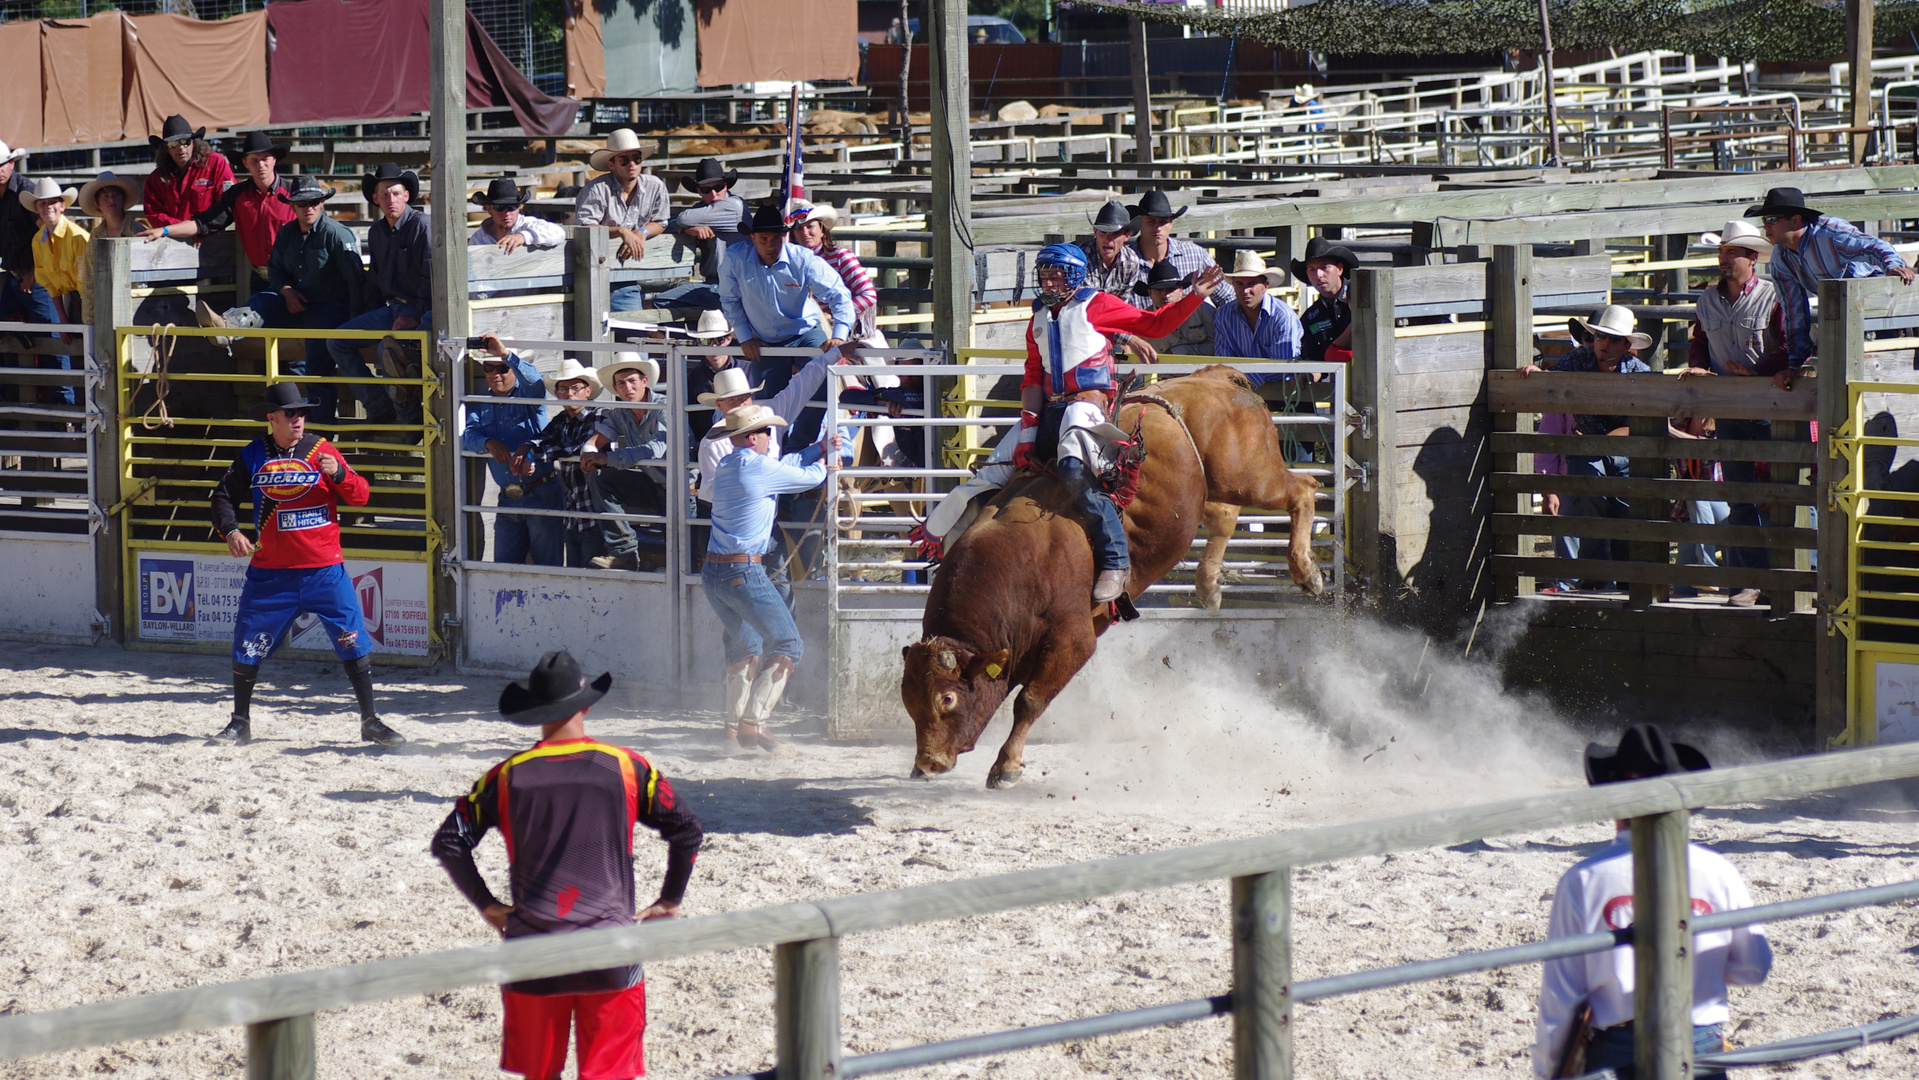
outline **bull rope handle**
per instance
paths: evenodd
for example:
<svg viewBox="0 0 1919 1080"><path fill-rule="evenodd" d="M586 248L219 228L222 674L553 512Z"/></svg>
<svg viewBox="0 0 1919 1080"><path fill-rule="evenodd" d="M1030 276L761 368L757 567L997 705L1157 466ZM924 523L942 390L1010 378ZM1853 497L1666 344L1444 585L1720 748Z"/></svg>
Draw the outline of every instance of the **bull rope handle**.
<svg viewBox="0 0 1919 1080"><path fill-rule="evenodd" d="M166 399L170 391L170 364L178 339L174 332L176 323L160 324L151 324L149 337L152 342L156 357L153 370L142 374L134 389L135 395L148 379L156 381L156 401L138 418L143 430L152 430L157 426L171 428L174 424L166 405ZM157 422L154 415L157 410Z"/></svg>

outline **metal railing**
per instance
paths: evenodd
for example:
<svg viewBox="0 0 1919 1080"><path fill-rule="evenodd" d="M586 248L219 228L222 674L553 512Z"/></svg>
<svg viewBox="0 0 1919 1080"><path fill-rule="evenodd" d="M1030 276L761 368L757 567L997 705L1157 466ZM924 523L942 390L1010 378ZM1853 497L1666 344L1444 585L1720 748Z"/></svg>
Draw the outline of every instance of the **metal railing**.
<svg viewBox="0 0 1919 1080"><path fill-rule="evenodd" d="M152 994L0 1019L0 1060L241 1024L248 1026L249 1073L306 1080L315 1074L314 1013L350 1005L720 951L774 947L776 1055L779 1080L832 1080L1220 1014L1233 1016L1236 1077L1285 1080L1293 1075L1293 1014L1300 1001L1618 947L1613 935L1593 935L1303 982L1292 977L1292 871L1313 864L1615 819L1631 820L1634 875L1635 1022L1642 1046L1641 1075L1685 1076L1691 1043L1690 933L1919 896L1913 882L1726 913L1725 920L1693 918L1687 866L1689 812L1702 807L1788 798L1854 785L1919 777L1919 745L1904 744L1644 780L1390 819L1312 829L939 884L694 918L522 939L493 945ZM1231 878L1232 981L1228 995L852 1058L841 1056L839 989L841 939L888 929ZM1884 1023L1868 1034L1897 1034L1901 1025ZM1734 1051L1738 1058L1777 1048Z"/></svg>
<svg viewBox="0 0 1919 1080"><path fill-rule="evenodd" d="M97 533L105 524L105 515L97 503L95 435L102 417L96 394L104 382L94 356L92 326L84 324L48 324L0 322L0 335L68 335L78 339L75 344L61 345L49 340L32 343L33 352L15 356L72 356L72 368L0 366L0 386L14 387L14 400L0 401L0 530L40 533ZM75 403L40 402L48 389L71 388Z"/></svg>

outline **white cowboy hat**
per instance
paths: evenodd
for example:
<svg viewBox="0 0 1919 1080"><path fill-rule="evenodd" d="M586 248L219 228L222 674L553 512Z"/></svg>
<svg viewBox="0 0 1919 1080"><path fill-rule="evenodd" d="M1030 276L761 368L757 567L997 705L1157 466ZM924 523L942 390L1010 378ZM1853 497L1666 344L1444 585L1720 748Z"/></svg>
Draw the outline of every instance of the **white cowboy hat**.
<svg viewBox="0 0 1919 1080"><path fill-rule="evenodd" d="M709 340L725 336L732 332L723 311L716 309L710 309L701 312L694 330L687 332L690 337Z"/></svg>
<svg viewBox="0 0 1919 1080"><path fill-rule="evenodd" d="M788 219L788 228L794 228L815 220L822 221L828 229L837 226L839 218L837 209L830 204L816 205L803 200L795 200L790 207Z"/></svg>
<svg viewBox="0 0 1919 1080"><path fill-rule="evenodd" d="M585 380L593 391L588 400L599 397L603 390L602 384L596 373L590 368L583 365L572 357L564 357L557 370L551 378L551 382L556 388L559 383L577 380Z"/></svg>
<svg viewBox="0 0 1919 1080"><path fill-rule="evenodd" d="M1260 255L1251 250L1241 249L1235 252L1234 267L1233 271L1224 275L1228 278L1243 278L1264 277L1270 288L1279 287L1287 280L1286 272L1282 268L1268 266Z"/></svg>
<svg viewBox="0 0 1919 1080"><path fill-rule="evenodd" d="M48 199L64 199L70 204L77 202L78 190L71 188L62 190L55 181L46 177L40 177L33 180L31 185L18 193L21 203L30 211L35 211L37 202Z"/></svg>
<svg viewBox="0 0 1919 1080"><path fill-rule="evenodd" d="M711 392L698 394L697 400L701 405L715 405L720 399L761 392L764 386L749 386L747 372L742 368L735 367L722 370L715 374Z"/></svg>
<svg viewBox="0 0 1919 1080"><path fill-rule="evenodd" d="M1648 348L1653 342L1650 336L1636 330L1634 317L1628 308L1618 305L1608 305L1593 320L1577 319L1573 320L1590 333L1594 333L1628 339L1634 349Z"/></svg>
<svg viewBox="0 0 1919 1080"><path fill-rule="evenodd" d="M1297 85L1292 92L1291 98L1293 103L1302 105L1311 102L1319 96L1319 91L1312 83L1303 83Z"/></svg>
<svg viewBox="0 0 1919 1080"><path fill-rule="evenodd" d="M639 136L632 129L620 128L609 133L606 147L591 154L589 160L590 167L597 171L606 171L609 167L611 157L624 153L643 150Z"/></svg>
<svg viewBox="0 0 1919 1080"><path fill-rule="evenodd" d="M28 151L12 149L4 141L0 139L0 165L27 157Z"/></svg>
<svg viewBox="0 0 1919 1080"><path fill-rule="evenodd" d="M602 383L610 387L621 371L636 370L642 373L650 385L658 384L660 375L660 368L656 361L637 352L623 351L615 354L613 360L597 369Z"/></svg>
<svg viewBox="0 0 1919 1080"><path fill-rule="evenodd" d="M1743 219L1735 219L1727 222L1721 233L1703 233L1700 238L1701 244L1710 247L1733 246L1747 249L1756 253L1759 261L1767 261L1774 247L1753 224Z"/></svg>
<svg viewBox="0 0 1919 1080"><path fill-rule="evenodd" d="M768 407L755 403L746 403L725 413L724 429L727 436L732 437L772 428L788 426L788 422Z"/></svg>
<svg viewBox="0 0 1919 1080"><path fill-rule="evenodd" d="M143 187L132 179L118 177L110 171L102 171L96 178L79 189L77 201L81 211L94 218L100 216L97 206L97 193L106 187L117 187L125 193L125 203L123 209L130 214L140 203L143 197Z"/></svg>

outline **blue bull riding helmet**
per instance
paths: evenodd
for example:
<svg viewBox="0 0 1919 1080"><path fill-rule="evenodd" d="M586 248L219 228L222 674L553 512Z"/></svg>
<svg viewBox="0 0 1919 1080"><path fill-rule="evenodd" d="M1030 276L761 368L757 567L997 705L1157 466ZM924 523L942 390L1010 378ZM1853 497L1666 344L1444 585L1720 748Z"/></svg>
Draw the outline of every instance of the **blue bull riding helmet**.
<svg viewBox="0 0 1919 1080"><path fill-rule="evenodd" d="M1075 244L1058 243L1047 246L1040 251L1035 261L1035 270L1048 267L1062 269L1065 274L1065 294L1060 299L1071 295L1083 282L1088 270L1088 262L1084 251ZM1042 296L1048 295L1042 289Z"/></svg>

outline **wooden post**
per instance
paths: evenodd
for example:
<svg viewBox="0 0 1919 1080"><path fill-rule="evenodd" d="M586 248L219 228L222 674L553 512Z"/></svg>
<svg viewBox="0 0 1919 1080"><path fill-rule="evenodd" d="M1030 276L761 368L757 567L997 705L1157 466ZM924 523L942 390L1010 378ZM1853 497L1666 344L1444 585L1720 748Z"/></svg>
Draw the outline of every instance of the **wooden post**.
<svg viewBox="0 0 1919 1080"><path fill-rule="evenodd" d="M1146 27L1143 19L1133 16L1129 21L1133 92L1135 148L1135 164L1150 165L1154 162L1149 67ZM1141 169L1134 174L1143 179L1150 176L1149 170Z"/></svg>
<svg viewBox="0 0 1919 1080"><path fill-rule="evenodd" d="M957 349L970 345L973 302L973 243L970 231L971 155L968 128L971 113L966 0L926 0L931 23L929 41L931 110L931 200L927 216L934 270L927 275L934 291L933 336L939 348Z"/></svg>
<svg viewBox="0 0 1919 1080"><path fill-rule="evenodd" d="M1498 246L1493 248L1487 283L1488 309L1492 339L1491 368L1511 371L1532 362L1533 350L1532 315L1532 250L1530 246ZM1533 579L1499 576L1493 581L1493 600L1507 603L1516 595L1533 593ZM1531 414L1492 413L1492 432L1531 432L1533 427ZM1493 494L1492 512L1504 514L1530 513L1531 496L1516 494ZM1531 473L1533 455L1495 454L1491 463L1494 472ZM1521 536L1493 535L1491 551L1496 555L1521 555Z"/></svg>
<svg viewBox="0 0 1919 1080"><path fill-rule="evenodd" d="M1399 579L1395 537L1397 463L1396 418L1393 385L1395 335L1393 270L1361 267L1355 274L1352 293L1354 355L1350 370L1352 406L1361 413L1361 428L1351 441L1353 457L1367 473L1360 486L1351 492L1351 533L1349 543L1361 582L1375 608L1382 609Z"/></svg>
<svg viewBox="0 0 1919 1080"><path fill-rule="evenodd" d="M131 239L106 239L92 244L96 252L93 308L94 360L102 375L102 382L95 392L103 423L94 436L94 495L102 511L121 500L122 436L118 406L119 366L115 326L131 325L136 304L131 295L132 244L139 242ZM124 645L131 631L124 624L122 543L126 539L119 530L120 523L108 518L95 543L96 610L106 615L110 636Z"/></svg>
<svg viewBox="0 0 1919 1080"><path fill-rule="evenodd" d="M838 939L829 937L782 944L775 949L776 1080L837 1080L841 1059Z"/></svg>
<svg viewBox="0 0 1919 1080"><path fill-rule="evenodd" d="M1815 632L1815 735L1821 748L1846 730L1850 713L1849 643L1831 617L1835 607L1848 597L1850 577L1849 517L1839 512L1832 493L1848 475L1848 462L1829 453L1821 455L1818 473L1818 593ZM1820 282L1821 318L1817 326L1819 436L1822 445L1831 448L1831 440L1851 418L1849 383L1864 380L1864 343L1862 306L1859 294L1866 286L1866 279L1832 280Z"/></svg>
<svg viewBox="0 0 1919 1080"><path fill-rule="evenodd" d="M1850 126L1862 128L1872 123L1871 94L1873 79L1871 72L1874 26L1874 0L1846 0L1845 9L1847 51L1849 60ZM1850 159L1855 165L1864 164L1868 140L1866 132L1861 131L1850 134Z"/></svg>
<svg viewBox="0 0 1919 1080"><path fill-rule="evenodd" d="M1775 525L1812 528L1813 507L1780 502L1771 505L1767 519ZM1769 564L1773 569L1812 570L1811 552L1797 547L1785 546L1770 549ZM1802 421L1775 421L1770 424L1772 441L1805 443L1809 436L1809 425ZM1773 461L1770 465L1771 481L1776 484L1802 485L1805 481L1808 466ZM1781 618L1797 610L1803 593L1769 591L1771 615Z"/></svg>
<svg viewBox="0 0 1919 1080"><path fill-rule="evenodd" d="M1235 1080L1291 1080L1293 1074L1291 936L1291 870L1282 870L1232 879L1233 947L1234 964L1233 1003Z"/></svg>
<svg viewBox="0 0 1919 1080"><path fill-rule="evenodd" d="M1688 1080L1692 1074L1693 1043L1691 1022L1693 970L1688 852L1689 811L1682 809L1631 819L1631 834L1634 880L1634 951L1635 955L1634 1042L1635 1076L1641 1080Z"/></svg>
<svg viewBox="0 0 1919 1080"><path fill-rule="evenodd" d="M429 343L422 356L422 373L439 381L429 401L431 420L439 426L439 440L425 443L426 466L435 476L429 526L450 535L459 508L457 448L452 442L458 408L451 391L455 384L451 365L464 355L460 346L471 333L465 215L467 167L465 6L463 0L434 0L430 29L431 124L429 144L433 174L428 226L433 248L430 277L434 339L451 343L446 350ZM456 630L460 601L458 579L438 564L428 569L442 625L430 629L440 634L448 657L460 656Z"/></svg>
<svg viewBox="0 0 1919 1080"><path fill-rule="evenodd" d="M1664 540L1634 540L1627 543L1629 563L1670 563L1672 546ZM1670 519L1670 500L1639 498L1627 499L1629 520L1662 522ZM1627 583L1628 606L1638 611L1669 596L1669 586L1638 582ZM1628 476L1666 479L1671 467L1668 459L1656 457L1633 457L1628 460ZM1635 416L1629 419L1630 435L1661 438L1666 436L1666 420L1662 417ZM1582 549L1581 558L1588 557Z"/></svg>
<svg viewBox="0 0 1919 1080"><path fill-rule="evenodd" d="M311 1014L247 1025L247 1080L313 1080L316 1074L314 1019Z"/></svg>
<svg viewBox="0 0 1919 1080"><path fill-rule="evenodd" d="M573 339L581 341L602 341L601 316L610 309L610 233L604 228L568 226L568 260L573 308L572 329Z"/></svg>
<svg viewBox="0 0 1919 1080"><path fill-rule="evenodd" d="M1264 233L1269 233L1274 237L1276 251L1272 266L1289 267L1294 260L1302 260L1310 235L1310 227L1305 225L1288 225L1260 231ZM1299 283L1304 287L1306 283Z"/></svg>

